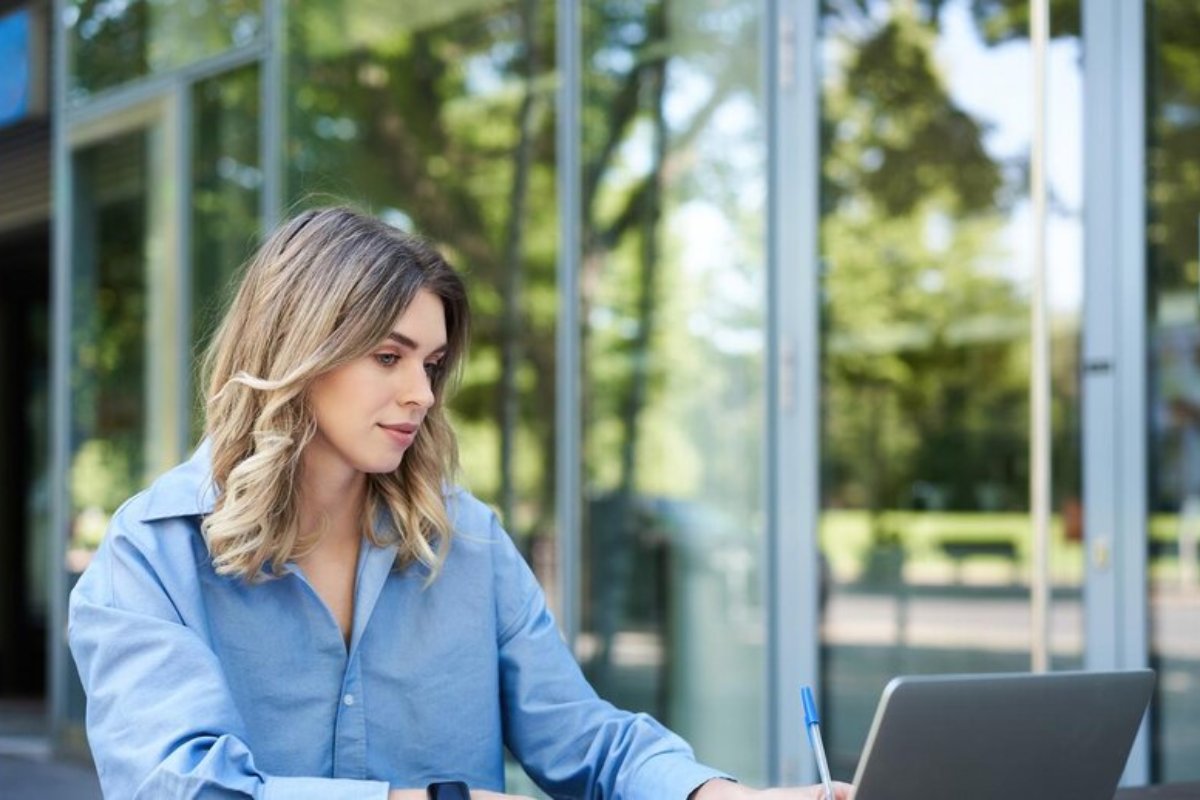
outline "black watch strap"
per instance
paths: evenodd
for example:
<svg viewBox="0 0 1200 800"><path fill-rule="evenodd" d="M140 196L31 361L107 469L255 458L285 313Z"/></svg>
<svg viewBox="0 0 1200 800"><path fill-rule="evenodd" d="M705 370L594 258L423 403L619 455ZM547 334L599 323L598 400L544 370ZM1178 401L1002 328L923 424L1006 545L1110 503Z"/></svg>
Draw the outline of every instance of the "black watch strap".
<svg viewBox="0 0 1200 800"><path fill-rule="evenodd" d="M466 783L459 781L452 781L448 782L438 782L430 783L427 787L427 794L428 800L470 800L470 791Z"/></svg>

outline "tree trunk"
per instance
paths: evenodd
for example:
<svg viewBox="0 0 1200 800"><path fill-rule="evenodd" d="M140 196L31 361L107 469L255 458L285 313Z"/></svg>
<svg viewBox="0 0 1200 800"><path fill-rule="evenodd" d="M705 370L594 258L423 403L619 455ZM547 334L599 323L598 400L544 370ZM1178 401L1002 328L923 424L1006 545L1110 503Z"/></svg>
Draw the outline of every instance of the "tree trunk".
<svg viewBox="0 0 1200 800"><path fill-rule="evenodd" d="M500 503L503 523L511 533L516 534L514 512L516 497L514 466L514 447L520 420L520 401L517 373L522 361L521 324L523 277L523 236L534 133L535 83L539 67L537 6L540 0L522 0L521 11L525 57L524 92L517 116L518 141L514 153L514 174L509 206L510 214L506 234L502 291L503 313L501 328L501 368L499 382L500 422Z"/></svg>

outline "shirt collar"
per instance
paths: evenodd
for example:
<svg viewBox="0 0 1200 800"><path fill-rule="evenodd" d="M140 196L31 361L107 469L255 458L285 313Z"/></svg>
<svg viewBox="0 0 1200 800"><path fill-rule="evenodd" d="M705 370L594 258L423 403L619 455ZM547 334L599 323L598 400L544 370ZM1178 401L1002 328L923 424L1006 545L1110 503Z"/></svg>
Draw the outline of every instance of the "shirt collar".
<svg viewBox="0 0 1200 800"><path fill-rule="evenodd" d="M211 472L211 444L206 438L187 461L169 471L155 481L147 491L147 499L140 521L145 522L181 517L204 516L212 512L215 505L216 491Z"/></svg>
<svg viewBox="0 0 1200 800"><path fill-rule="evenodd" d="M186 517L201 517L210 514L215 507L216 491L211 472L211 443L206 437L187 461L174 468L155 481L147 491L147 499L140 521L145 522ZM356 583L365 583L367 590L363 596L369 606L373 606L387 574L394 562L398 549L395 544L377 548L364 539L364 555L358 569L359 575ZM376 530L391 524L380 511L375 518Z"/></svg>

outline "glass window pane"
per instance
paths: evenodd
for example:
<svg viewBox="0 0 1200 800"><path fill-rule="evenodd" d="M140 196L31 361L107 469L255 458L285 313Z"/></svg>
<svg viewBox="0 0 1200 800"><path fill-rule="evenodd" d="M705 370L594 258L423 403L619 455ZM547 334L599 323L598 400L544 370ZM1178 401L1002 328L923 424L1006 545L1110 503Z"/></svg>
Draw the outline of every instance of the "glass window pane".
<svg viewBox="0 0 1200 800"><path fill-rule="evenodd" d="M236 288L235 275L254 247L260 227L260 200L263 176L259 164L259 68L255 65L199 83L192 90L193 113L192 192L192 238L191 339L193 352L202 355ZM203 421L202 399L206 390L198 370L193 371L192 442L201 437Z"/></svg>
<svg viewBox="0 0 1200 800"><path fill-rule="evenodd" d="M72 358L72 451L70 493L78 514L74 520L73 543L93 547L100 541L108 515L139 489L145 476L146 331L148 320L147 242L149 213L146 180L148 133L139 132L86 149L76 155L76 231L73 239Z"/></svg>
<svg viewBox="0 0 1200 800"><path fill-rule="evenodd" d="M1032 127L1032 58L1028 37L1028 4L935 3L823 3L820 33L822 80L822 503L820 541L831 584L823 612L822 645L827 747L836 777L851 779L879 693L892 674L1026 670L1030 667L1029 344L1033 226L1027 183ZM1056 666L1079 664L1082 649L1080 603L1083 563L1079 535L1079 400L1077 362L1081 293L1078 5L1071 16L1056 17L1047 95L1057 129L1048 145L1052 197L1047 255L1053 362L1052 652Z"/></svg>
<svg viewBox="0 0 1200 800"><path fill-rule="evenodd" d="M1200 132L1200 6L1186 0L1154 0L1146 4L1147 80L1146 164L1148 209L1147 218L1148 365L1150 409L1148 550L1151 665L1159 672L1152 709L1152 779L1156 782L1200 781L1200 646L1200 574L1197 551L1200 538L1200 267L1198 214L1200 210L1200 151L1196 146Z"/></svg>
<svg viewBox="0 0 1200 800"><path fill-rule="evenodd" d="M72 263L70 312L69 539L66 562L68 587L72 587L106 532L108 522L117 507L177 459L173 382L178 378L173 317L162 312L171 307L161 210L163 181L152 181L160 161L161 129L153 128L130 133L80 150L74 156ZM68 718L82 722L83 698L76 679L68 683Z"/></svg>
<svg viewBox="0 0 1200 800"><path fill-rule="evenodd" d="M231 47L248 44L260 34L262 26L261 0L192 0L188 2L156 2L152 0L129 0L123 3L104 0L66 0L62 11L68 46L69 98L80 100L93 93L148 74L166 71L221 52Z"/></svg>
<svg viewBox="0 0 1200 800"><path fill-rule="evenodd" d="M554 0L454 0L438 3L410 0L382 5L364 0L321 0L288 6L287 69L286 203L289 209L348 202L428 238L466 275L473 313L473 337L463 384L449 404L459 438L463 483L493 507L547 589L555 586L555 331L557 311L557 229L555 141ZM518 780L509 783L510 791L535 792Z"/></svg>
<svg viewBox="0 0 1200 800"><path fill-rule="evenodd" d="M297 88L288 112L287 193L292 208L343 202L358 204L397 226L430 237L467 276L476 327L463 385L453 403L465 475L473 491L502 509L509 531L532 550L547 546L553 535L554 395L557 226L554 155L553 4L486 1L437 7L415 2L381 20L374 4L327 0L298 7L289 17L289 83Z"/></svg>
<svg viewBox="0 0 1200 800"><path fill-rule="evenodd" d="M1084 663L1083 616L1083 586L1085 578L1085 560L1083 515L1082 406L1083 234L1083 47L1081 31L1082 10L1079 0L1066 0L1054 6L1050 21L1050 43L1047 58L1047 261L1046 265L1050 327L1050 351L1052 522L1050 562L1051 580L1051 670L1083 669Z"/></svg>
<svg viewBox="0 0 1200 800"><path fill-rule="evenodd" d="M581 661L599 691L619 705L650 711L692 742L699 757L755 783L765 780L764 589L764 365L766 141L760 60L756 57L763 27L760 2L660 2L584 5L582 282L585 489Z"/></svg>

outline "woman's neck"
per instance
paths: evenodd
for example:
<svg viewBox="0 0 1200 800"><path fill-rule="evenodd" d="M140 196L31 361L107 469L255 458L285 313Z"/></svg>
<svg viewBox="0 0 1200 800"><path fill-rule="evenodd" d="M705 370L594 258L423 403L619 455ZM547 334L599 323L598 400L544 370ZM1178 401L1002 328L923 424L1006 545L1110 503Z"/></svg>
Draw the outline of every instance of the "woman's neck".
<svg viewBox="0 0 1200 800"><path fill-rule="evenodd" d="M302 465L298 498L301 533L305 538L318 533L321 541L318 546L357 542L362 534L361 523L367 490L367 478L365 474L351 469L338 469L305 460Z"/></svg>

